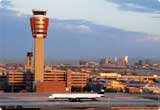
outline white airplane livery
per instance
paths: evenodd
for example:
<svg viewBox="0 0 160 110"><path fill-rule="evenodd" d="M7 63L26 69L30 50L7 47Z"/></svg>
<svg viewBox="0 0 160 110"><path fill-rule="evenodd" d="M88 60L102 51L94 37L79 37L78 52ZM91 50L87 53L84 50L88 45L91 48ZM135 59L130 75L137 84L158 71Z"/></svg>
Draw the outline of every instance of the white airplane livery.
<svg viewBox="0 0 160 110"><path fill-rule="evenodd" d="M53 93L50 97L49 95L49 99L54 99L52 100L59 99L68 99L70 101L80 101L82 99L87 99L96 100L97 98L104 97L104 94L90 93L58 93L54 94Z"/></svg>

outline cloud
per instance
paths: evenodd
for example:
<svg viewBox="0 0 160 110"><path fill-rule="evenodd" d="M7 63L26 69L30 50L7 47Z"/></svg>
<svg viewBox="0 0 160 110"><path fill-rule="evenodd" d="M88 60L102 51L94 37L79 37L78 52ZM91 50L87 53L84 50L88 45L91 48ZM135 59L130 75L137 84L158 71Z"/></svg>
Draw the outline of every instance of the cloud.
<svg viewBox="0 0 160 110"><path fill-rule="evenodd" d="M160 42L160 36L156 36L155 34L155 36L147 35L144 37L142 37L136 40L138 42L144 42L147 43L145 42L153 43Z"/></svg>
<svg viewBox="0 0 160 110"><path fill-rule="evenodd" d="M132 57L141 56L146 56L159 55L159 47L160 41L159 36L144 34L146 33L134 32L128 31L108 26L98 25L88 21L84 20L68 20L50 19L50 23L49 28L48 35L45 42L46 59L51 61L53 59L70 59L93 58L99 58L103 56L121 56L126 54ZM31 33L29 19L29 15L17 16L18 12L7 9L0 8L0 46L0 59L6 59L10 58L15 59L15 58L24 60L27 51L33 51L34 43ZM157 40L159 41L153 42L153 41Z"/></svg>
<svg viewBox="0 0 160 110"><path fill-rule="evenodd" d="M160 2L157 0L106 0L104 1L111 2L118 5L118 9L119 8L126 11L133 11L140 12L159 13L160 11Z"/></svg>
<svg viewBox="0 0 160 110"><path fill-rule="evenodd" d="M7 9L13 6L12 2L9 0L0 0L0 7L3 8Z"/></svg>
<svg viewBox="0 0 160 110"><path fill-rule="evenodd" d="M71 32L86 33L93 31L92 30L90 26L89 27L88 22L84 22L84 20L80 21L82 20L78 20L79 22L72 20L74 21L68 20L64 20L62 21L56 20L56 24L54 26L55 29L59 31L61 30L62 31L66 30Z"/></svg>
<svg viewBox="0 0 160 110"><path fill-rule="evenodd" d="M90 32L91 31L90 27L84 24L76 25L70 24L66 24L68 25L63 25L63 29L64 28L70 31L84 32ZM61 26L61 28L62 28L62 27Z"/></svg>
<svg viewBox="0 0 160 110"><path fill-rule="evenodd" d="M87 31L87 32L91 31L90 27L86 25L82 25L84 24L80 25L76 28L82 31Z"/></svg>

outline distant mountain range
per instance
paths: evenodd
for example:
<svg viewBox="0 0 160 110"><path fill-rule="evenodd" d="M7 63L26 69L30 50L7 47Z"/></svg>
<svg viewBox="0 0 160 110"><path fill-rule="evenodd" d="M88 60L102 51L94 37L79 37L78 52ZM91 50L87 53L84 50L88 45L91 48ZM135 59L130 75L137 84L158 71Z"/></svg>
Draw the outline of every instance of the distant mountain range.
<svg viewBox="0 0 160 110"><path fill-rule="evenodd" d="M46 43L45 48L47 61L62 61L82 59L94 59L101 58L107 56L116 56L120 57L126 55L133 58L135 57L152 58L158 58L160 51L160 36L145 34L147 33L134 32L123 30L108 26L98 25L88 21L84 20L61 20L52 18L54 19L50 19L50 22L48 36L45 43ZM30 28L29 15L23 15L15 11L10 10L1 8L0 11L0 59L7 60L5 61L12 60L17 60L21 61L25 59L26 51L33 51L34 41L31 34Z"/></svg>

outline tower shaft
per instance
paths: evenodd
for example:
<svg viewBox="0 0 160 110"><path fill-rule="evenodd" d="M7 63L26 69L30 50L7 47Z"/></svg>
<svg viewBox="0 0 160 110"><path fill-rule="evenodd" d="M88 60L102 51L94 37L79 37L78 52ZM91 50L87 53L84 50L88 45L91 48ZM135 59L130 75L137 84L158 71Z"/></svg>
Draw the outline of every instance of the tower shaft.
<svg viewBox="0 0 160 110"><path fill-rule="evenodd" d="M38 82L43 82L44 66L44 41L47 36L48 26L49 22L49 18L46 17L46 11L44 10L33 10L33 15L30 19L30 23L32 32L32 35L34 39L35 48L34 51L35 56L34 63L34 68L35 80L36 84Z"/></svg>
<svg viewBox="0 0 160 110"><path fill-rule="evenodd" d="M41 81L42 82L43 81L44 67L44 38L35 38L35 51L34 49L35 53L34 51L35 55L35 81Z"/></svg>

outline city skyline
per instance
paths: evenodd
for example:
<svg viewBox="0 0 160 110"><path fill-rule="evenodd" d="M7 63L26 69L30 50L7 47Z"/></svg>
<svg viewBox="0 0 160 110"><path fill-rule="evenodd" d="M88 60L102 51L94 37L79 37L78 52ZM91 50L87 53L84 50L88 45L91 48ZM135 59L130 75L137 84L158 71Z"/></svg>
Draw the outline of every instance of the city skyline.
<svg viewBox="0 0 160 110"><path fill-rule="evenodd" d="M80 109L87 110L91 109L96 110L110 110L114 109L119 110L125 109L128 110L132 109L143 110L141 109L150 110L159 110L160 80L160 56L159 52L160 42L160 20L160 0L75 0L45 0L41 1L35 0L0 0L0 84L0 109L11 110L23 109L28 110L32 109L37 110L45 109L70 110L68 109L76 110Z"/></svg>
<svg viewBox="0 0 160 110"><path fill-rule="evenodd" d="M30 12L32 8L43 8L48 10L51 21L48 38L45 45L46 51L46 59L51 60L58 59L56 60L79 59L85 59L102 58L106 56L112 56L110 57L127 55L131 58L143 57L146 58L159 58L159 42L160 44L158 27L160 23L159 18L159 4L158 0L153 0L153 2L146 0L143 3L130 1L119 2L116 0L111 1L107 0L97 1L95 0L91 3L95 5L87 8L89 9L89 12L93 12L93 7L96 10L92 17L88 18L83 15L84 11L81 6L85 5L86 3L86 7L92 2L88 1L80 1L74 2L71 0L69 0L68 4L63 4L65 9L69 6L74 4L76 6L77 3L79 3L79 11L76 12L80 15L75 15L71 16L74 10L68 9L62 13L63 10L58 10L57 11L58 7L53 8L50 6L44 6L50 3L57 3L57 5L61 5L62 1L56 2L57 1L50 2L52 1L46 0L44 5L42 1L35 5L37 1L22 1L15 0L11 1L1 0L0 2L1 6L0 10L1 14L0 23L2 24L0 27L0 52L1 50L0 59L17 59L24 60L25 56L28 51L33 51L33 43L29 26L28 19L31 15ZM104 16L98 16L96 17L101 18L104 20L96 19L95 15L103 8L107 7L110 9L114 9L113 12L116 12L116 16L113 14L112 16L111 10L106 9L102 12L106 11L106 14L103 13ZM127 21L124 23L122 21L122 17L126 17L130 22ZM138 27L141 25L145 28L138 28L133 27L133 23ZM136 24L132 21L134 17L138 19ZM138 17L142 17L145 22L139 23L143 20ZM117 25L113 24L111 18L112 18ZM30 7L23 7L24 3L26 6L30 5ZM132 28L125 27L126 24ZM154 7L148 4L150 3L156 7ZM147 28L152 28L149 32ZM70 11L67 16L65 13ZM120 8L124 5L126 8ZM107 6L104 6L104 1ZM102 8L97 6L103 6ZM13 41L15 41L13 46ZM118 13L122 15L118 15ZM101 23L105 21L105 23Z"/></svg>

